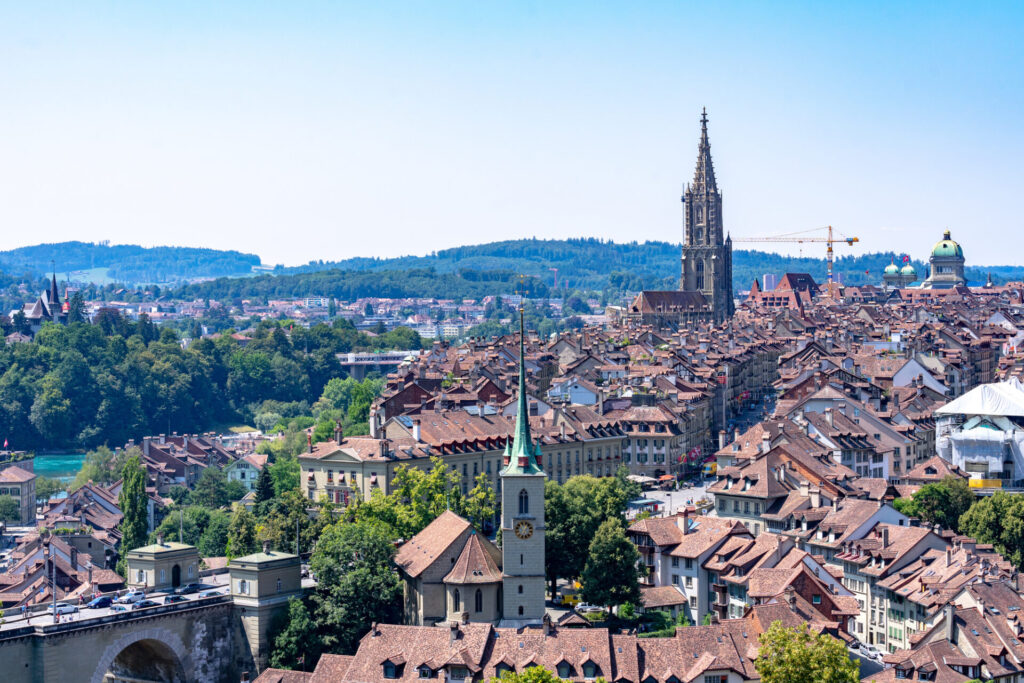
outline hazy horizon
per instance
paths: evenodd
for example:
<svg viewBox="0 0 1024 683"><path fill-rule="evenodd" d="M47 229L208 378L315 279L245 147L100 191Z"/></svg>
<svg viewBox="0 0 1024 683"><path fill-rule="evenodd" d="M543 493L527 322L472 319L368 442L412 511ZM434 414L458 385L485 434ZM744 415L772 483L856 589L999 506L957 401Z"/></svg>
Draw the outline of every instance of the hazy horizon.
<svg viewBox="0 0 1024 683"><path fill-rule="evenodd" d="M734 4L452 3L311 3L283 6L233 2L213 7L188 2L162 5L11 5L0 8L4 138L0 160L1 249L74 239L128 244L197 246L257 253L266 264L425 254L448 247L522 238L597 237L617 241L681 241L680 189L693 175L701 108L706 106L716 173L724 196L724 223L733 238L768 236L829 225L862 241L857 247L837 246L836 256L893 250L924 260L946 228L963 245L969 266L1016 265L999 238L1022 231L1015 205L1022 183L1024 61L1017 36L1024 9L1016 4ZM798 245L772 245L738 242L734 247L798 254ZM815 245L802 245L803 256L824 255Z"/></svg>

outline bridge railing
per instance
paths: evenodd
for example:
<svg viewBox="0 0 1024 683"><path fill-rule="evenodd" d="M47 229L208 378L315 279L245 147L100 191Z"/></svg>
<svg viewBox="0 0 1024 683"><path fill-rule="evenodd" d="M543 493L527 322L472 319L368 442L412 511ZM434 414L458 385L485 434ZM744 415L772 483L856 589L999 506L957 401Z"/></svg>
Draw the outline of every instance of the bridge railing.
<svg viewBox="0 0 1024 683"><path fill-rule="evenodd" d="M21 628L9 628L7 624L14 625L16 621L8 621L0 632L0 639L20 636L41 629L47 634L60 631L65 631L79 628L99 626L104 624L124 621L174 612L178 612L225 603L233 602L230 594L219 594L214 596L200 597L181 602L158 605L137 610L131 610L81 618L74 620L65 620L55 624L31 625L27 623Z"/></svg>

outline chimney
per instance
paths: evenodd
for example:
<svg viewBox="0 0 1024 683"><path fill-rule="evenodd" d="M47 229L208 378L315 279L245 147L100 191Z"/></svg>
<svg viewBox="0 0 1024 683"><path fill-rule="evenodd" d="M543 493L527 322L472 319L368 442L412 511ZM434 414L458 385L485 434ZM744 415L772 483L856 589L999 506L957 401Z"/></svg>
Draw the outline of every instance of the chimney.
<svg viewBox="0 0 1024 683"><path fill-rule="evenodd" d="M955 606L951 603L947 603L943 608L944 632L944 637L948 642L955 643L954 639L956 634L955 615Z"/></svg>
<svg viewBox="0 0 1024 683"><path fill-rule="evenodd" d="M312 453L313 451L312 435L311 432L307 434L307 447L308 453Z"/></svg>
<svg viewBox="0 0 1024 683"><path fill-rule="evenodd" d="M376 439L374 438L378 438L379 426L378 421L378 417L376 413L371 413L369 421L370 437Z"/></svg>
<svg viewBox="0 0 1024 683"><path fill-rule="evenodd" d="M889 545L889 530L887 526L882 526L881 530L881 534L882 548L887 548Z"/></svg>
<svg viewBox="0 0 1024 683"><path fill-rule="evenodd" d="M945 551L945 566L947 567L951 566L952 562L952 548L947 547Z"/></svg>
<svg viewBox="0 0 1024 683"><path fill-rule="evenodd" d="M554 626L550 616L546 611L542 620L544 632L545 635L549 636L554 634Z"/></svg>
<svg viewBox="0 0 1024 683"><path fill-rule="evenodd" d="M768 453L771 448L771 443L770 436L766 430L762 436L761 449L761 453Z"/></svg>
<svg viewBox="0 0 1024 683"><path fill-rule="evenodd" d="M726 430L720 430L718 437L718 447L720 451L725 449L726 442Z"/></svg>
<svg viewBox="0 0 1024 683"><path fill-rule="evenodd" d="M151 437L147 436L143 438L143 451L144 455L148 456L150 452L150 447Z"/></svg>
<svg viewBox="0 0 1024 683"><path fill-rule="evenodd" d="M164 434L160 434L159 437L159 441L160 445L164 445L166 441L166 435Z"/></svg>
<svg viewBox="0 0 1024 683"><path fill-rule="evenodd" d="M796 594L795 589L792 585L788 585L785 589L786 600L792 612L796 612Z"/></svg>
<svg viewBox="0 0 1024 683"><path fill-rule="evenodd" d="M157 545L159 546L163 546L164 544L163 534L161 533L162 534L158 534L157 541Z"/></svg>
<svg viewBox="0 0 1024 683"><path fill-rule="evenodd" d="M341 444L343 437L343 428L341 420L336 420L335 428L334 432L335 442ZM372 423L372 416L371 421Z"/></svg>
<svg viewBox="0 0 1024 683"><path fill-rule="evenodd" d="M720 621L719 615L717 611L713 611L710 613L711 617L711 623L714 624L718 624Z"/></svg>
<svg viewBox="0 0 1024 683"><path fill-rule="evenodd" d="M87 584L91 589L93 582L93 565L90 560L87 564Z"/></svg>
<svg viewBox="0 0 1024 683"><path fill-rule="evenodd" d="M240 683L249 683L250 679L250 675L248 671L244 671L246 672L242 672L240 679Z"/></svg>
<svg viewBox="0 0 1024 683"><path fill-rule="evenodd" d="M379 453L382 458L387 458L391 455L390 447L390 443L388 439L379 439Z"/></svg>
<svg viewBox="0 0 1024 683"><path fill-rule="evenodd" d="M684 509L682 517L682 524L681 529L684 536L690 534L689 515L689 509Z"/></svg>
<svg viewBox="0 0 1024 683"><path fill-rule="evenodd" d="M460 635L459 623L453 620L449 622L450 635L450 639L449 641L450 645L455 643L459 639Z"/></svg>
<svg viewBox="0 0 1024 683"><path fill-rule="evenodd" d="M262 552L265 554L270 554L270 541L268 540L264 540L262 544Z"/></svg>
<svg viewBox="0 0 1024 683"><path fill-rule="evenodd" d="M380 631L378 627L378 622L371 622L371 637L377 637L381 635Z"/></svg>
<svg viewBox="0 0 1024 683"><path fill-rule="evenodd" d="M73 544L69 544L70 548L70 563L72 571L76 571L78 568L78 549Z"/></svg>
<svg viewBox="0 0 1024 683"><path fill-rule="evenodd" d="M421 442L421 422L419 418L414 418L413 421L412 434L413 438L417 443Z"/></svg>
<svg viewBox="0 0 1024 683"><path fill-rule="evenodd" d="M463 611L460 615L461 624L466 626L469 622L469 612L467 611Z"/></svg>
<svg viewBox="0 0 1024 683"><path fill-rule="evenodd" d="M834 422L833 411L831 407L825 408L824 413L826 421L829 427L834 427Z"/></svg>

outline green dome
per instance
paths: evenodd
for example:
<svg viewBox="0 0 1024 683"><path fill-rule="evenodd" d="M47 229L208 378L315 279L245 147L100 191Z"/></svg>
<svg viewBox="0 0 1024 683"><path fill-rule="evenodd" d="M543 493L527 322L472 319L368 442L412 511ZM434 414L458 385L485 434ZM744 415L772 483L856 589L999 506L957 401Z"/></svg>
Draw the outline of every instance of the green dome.
<svg viewBox="0 0 1024 683"><path fill-rule="evenodd" d="M899 268L894 264L896 263L892 263L884 269L884 274L899 274Z"/></svg>
<svg viewBox="0 0 1024 683"><path fill-rule="evenodd" d="M917 277L916 271L912 265L906 264L900 271L901 274L905 276L911 276L915 278Z"/></svg>
<svg viewBox="0 0 1024 683"><path fill-rule="evenodd" d="M932 251L932 256L941 257L952 257L963 258L963 251L959 244L951 239L950 233L947 229L944 234L943 239L936 243Z"/></svg>

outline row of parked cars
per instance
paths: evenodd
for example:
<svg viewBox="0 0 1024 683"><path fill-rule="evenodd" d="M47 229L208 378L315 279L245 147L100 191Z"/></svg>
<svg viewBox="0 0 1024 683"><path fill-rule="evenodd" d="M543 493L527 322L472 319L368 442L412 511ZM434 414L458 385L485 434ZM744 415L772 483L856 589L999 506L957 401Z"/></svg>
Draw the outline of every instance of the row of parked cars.
<svg viewBox="0 0 1024 683"><path fill-rule="evenodd" d="M113 611L126 611L142 609L157 606L161 604L172 604L185 601L187 595L199 593L199 597L209 597L219 594L217 589L203 591L203 585L196 583L192 583L179 587L175 591L164 596L160 602L156 600L147 598L145 591L136 589L130 590L118 597L106 596L98 596L85 605L83 609L96 609L109 608ZM60 615L79 613L79 607L71 604L62 603L55 606L54 613Z"/></svg>

